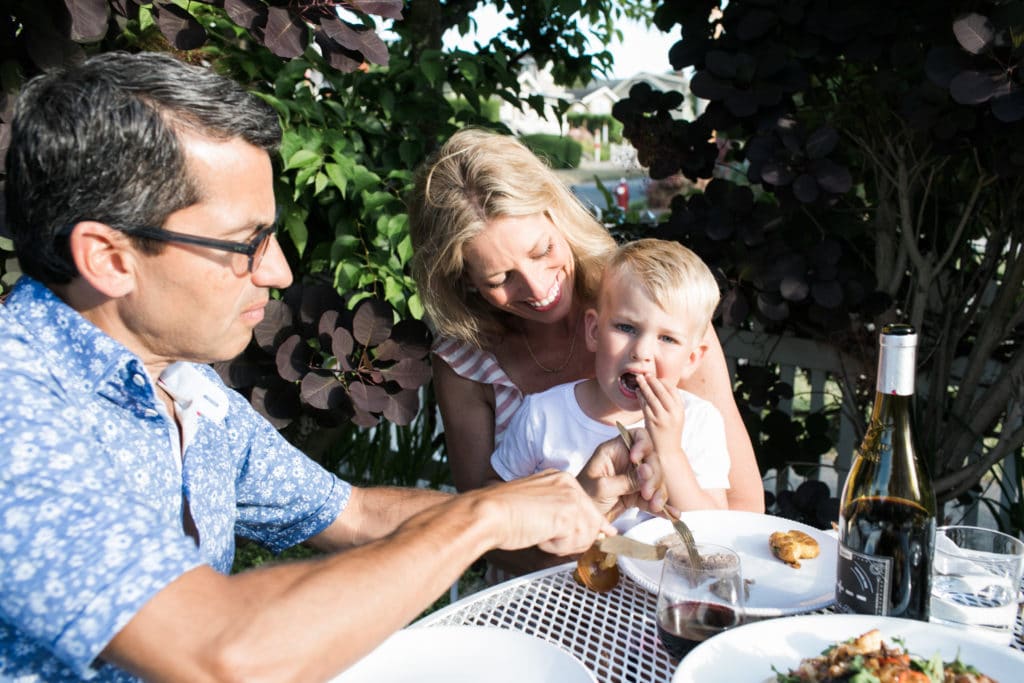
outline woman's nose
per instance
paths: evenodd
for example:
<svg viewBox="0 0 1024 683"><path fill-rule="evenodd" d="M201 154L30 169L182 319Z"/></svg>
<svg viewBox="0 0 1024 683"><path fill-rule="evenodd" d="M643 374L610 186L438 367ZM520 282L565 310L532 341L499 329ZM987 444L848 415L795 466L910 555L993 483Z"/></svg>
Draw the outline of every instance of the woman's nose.
<svg viewBox="0 0 1024 683"><path fill-rule="evenodd" d="M547 296L551 279L544 274L546 273L539 269L531 272L523 272L522 276L525 289L529 298L538 300L542 300Z"/></svg>

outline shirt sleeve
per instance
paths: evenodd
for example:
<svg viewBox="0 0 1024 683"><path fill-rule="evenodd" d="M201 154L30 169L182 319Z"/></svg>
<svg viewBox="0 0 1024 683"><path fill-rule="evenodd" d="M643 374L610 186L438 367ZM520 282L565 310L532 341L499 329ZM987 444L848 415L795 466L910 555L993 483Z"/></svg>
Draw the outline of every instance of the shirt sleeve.
<svg viewBox="0 0 1024 683"><path fill-rule="evenodd" d="M508 481L528 476L536 471L539 461L534 444L532 415L535 404L532 396L527 396L523 403L513 416L503 438L491 457L491 466L503 480Z"/></svg>
<svg viewBox="0 0 1024 683"><path fill-rule="evenodd" d="M242 434L240 446L247 454L236 483L237 518L236 531L240 536L256 541L276 553L298 544L326 529L345 509L351 494L351 486L325 469L293 446L238 393L231 391L229 420L237 424L236 433Z"/></svg>

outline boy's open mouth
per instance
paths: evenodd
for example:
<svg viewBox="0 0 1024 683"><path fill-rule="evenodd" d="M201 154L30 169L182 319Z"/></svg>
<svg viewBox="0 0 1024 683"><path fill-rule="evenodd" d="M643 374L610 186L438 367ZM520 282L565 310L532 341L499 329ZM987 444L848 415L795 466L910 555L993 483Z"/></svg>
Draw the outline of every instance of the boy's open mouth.
<svg viewBox="0 0 1024 683"><path fill-rule="evenodd" d="M627 372L620 376L619 383L623 393L632 398L636 397L639 390L639 386L636 375L631 372Z"/></svg>

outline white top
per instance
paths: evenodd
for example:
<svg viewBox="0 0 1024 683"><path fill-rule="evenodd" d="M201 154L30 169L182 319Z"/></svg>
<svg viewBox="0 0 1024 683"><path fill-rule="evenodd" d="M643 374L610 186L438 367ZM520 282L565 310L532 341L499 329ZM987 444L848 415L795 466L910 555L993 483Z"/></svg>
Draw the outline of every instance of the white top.
<svg viewBox="0 0 1024 683"><path fill-rule="evenodd" d="M556 386L541 393L527 395L505 432L504 437L491 456L491 463L496 473L506 481L522 477L551 468L577 475L589 460L598 445L619 435L617 427L602 423L587 416L580 407L574 393L577 381ZM718 410L710 402L678 388L685 410L685 422L680 443L700 486L705 489L729 489L730 460L727 449L724 422ZM636 518L628 510L622 517ZM643 427L642 421L628 427Z"/></svg>

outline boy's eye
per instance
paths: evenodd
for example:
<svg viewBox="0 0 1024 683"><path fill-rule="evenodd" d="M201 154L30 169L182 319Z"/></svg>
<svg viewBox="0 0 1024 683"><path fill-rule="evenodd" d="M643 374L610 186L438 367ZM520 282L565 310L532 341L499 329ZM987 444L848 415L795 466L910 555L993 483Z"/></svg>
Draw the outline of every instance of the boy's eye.
<svg viewBox="0 0 1024 683"><path fill-rule="evenodd" d="M667 335L663 335L659 338L662 342L670 344L676 344L679 342L675 338Z"/></svg>
<svg viewBox="0 0 1024 683"><path fill-rule="evenodd" d="M613 326L617 330L626 333L630 333L634 332L635 328L631 325L626 323L617 323Z"/></svg>

